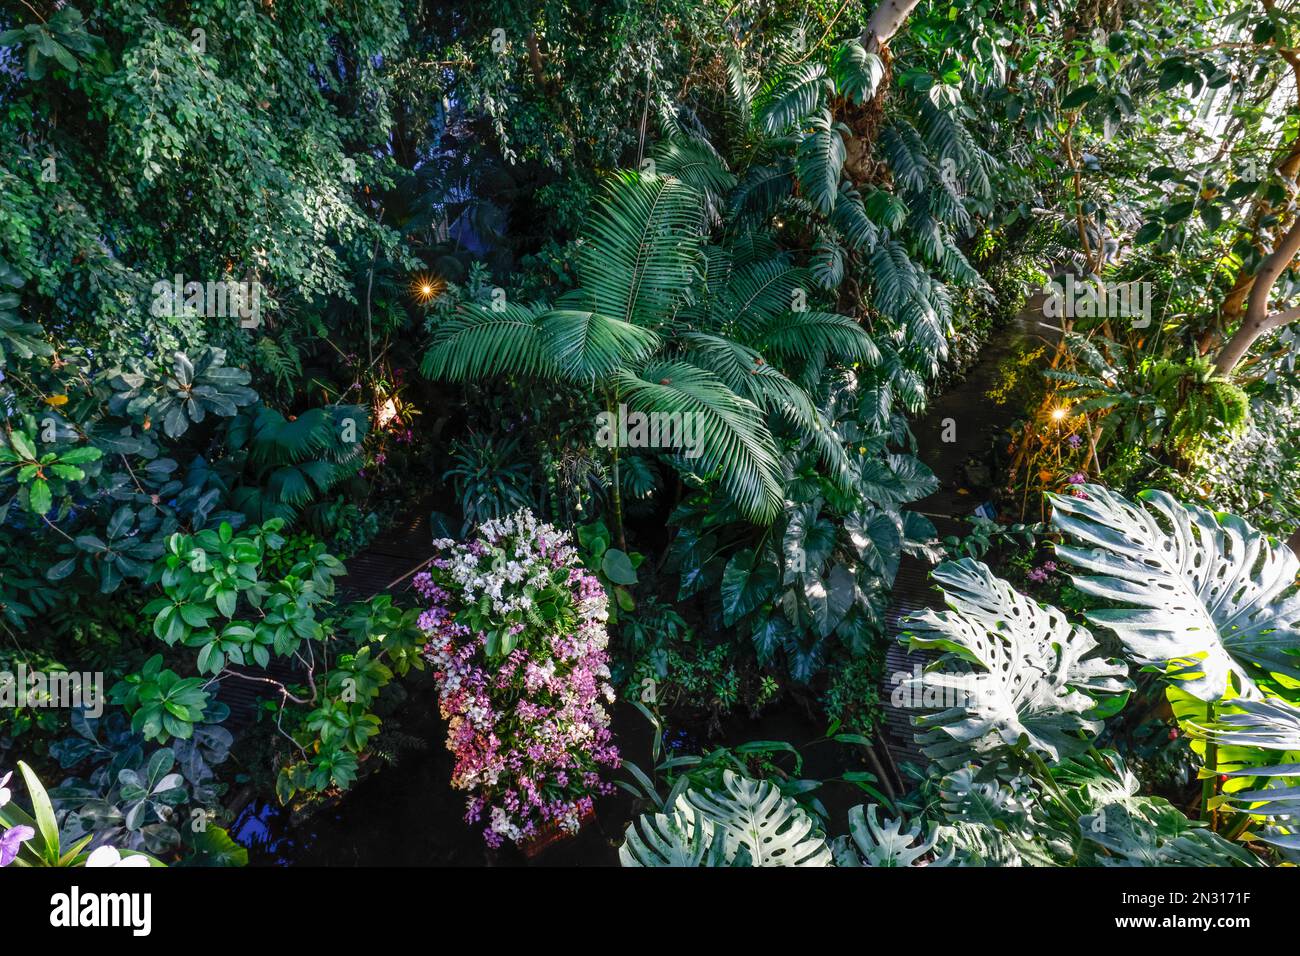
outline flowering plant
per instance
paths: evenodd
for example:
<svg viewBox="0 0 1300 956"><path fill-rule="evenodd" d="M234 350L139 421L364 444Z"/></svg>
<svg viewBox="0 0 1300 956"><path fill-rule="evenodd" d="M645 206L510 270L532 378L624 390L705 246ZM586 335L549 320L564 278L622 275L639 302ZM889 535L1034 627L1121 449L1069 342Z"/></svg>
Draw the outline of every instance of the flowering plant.
<svg viewBox="0 0 1300 956"><path fill-rule="evenodd" d="M441 713L450 722L447 744L456 757L451 785L470 792L466 822L486 821L484 836L489 845L499 846L505 837L518 842L533 836L544 822L575 833L597 794L611 793L612 786L600 778L600 770L620 764L603 702L614 701L606 652L608 600L598 579L584 570L568 536L523 509L510 517L484 522L467 544L444 538L433 543L439 554L413 583L429 604L418 622L429 639L424 654L433 666Z"/></svg>

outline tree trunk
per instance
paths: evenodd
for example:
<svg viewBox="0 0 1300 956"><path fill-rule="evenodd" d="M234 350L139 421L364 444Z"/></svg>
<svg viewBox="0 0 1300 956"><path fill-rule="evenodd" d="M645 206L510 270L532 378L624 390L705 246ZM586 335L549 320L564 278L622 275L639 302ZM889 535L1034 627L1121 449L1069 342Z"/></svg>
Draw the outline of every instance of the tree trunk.
<svg viewBox="0 0 1300 956"><path fill-rule="evenodd" d="M1300 219L1297 219L1257 271L1250 293L1244 319L1240 327L1220 352L1215 362L1216 370L1220 375L1228 375L1246 354L1257 339L1266 332L1295 320L1300 314L1294 308L1270 315L1268 311L1269 298L1276 281L1291 264L1300 250Z"/></svg>
<svg viewBox="0 0 1300 956"><path fill-rule="evenodd" d="M868 51L879 52L899 30L914 8L919 4L920 0L884 0L875 10L867 24L861 39L862 44Z"/></svg>

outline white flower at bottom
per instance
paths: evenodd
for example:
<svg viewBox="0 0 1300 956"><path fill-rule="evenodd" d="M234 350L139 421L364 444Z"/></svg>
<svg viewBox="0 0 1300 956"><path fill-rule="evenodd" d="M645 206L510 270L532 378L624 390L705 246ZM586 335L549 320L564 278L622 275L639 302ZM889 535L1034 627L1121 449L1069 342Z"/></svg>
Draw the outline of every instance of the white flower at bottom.
<svg viewBox="0 0 1300 956"><path fill-rule="evenodd" d="M149 861L144 855L135 855L123 857L117 849L108 845L99 847L90 854L85 863L85 867L101 867L105 868L122 867L150 867Z"/></svg>

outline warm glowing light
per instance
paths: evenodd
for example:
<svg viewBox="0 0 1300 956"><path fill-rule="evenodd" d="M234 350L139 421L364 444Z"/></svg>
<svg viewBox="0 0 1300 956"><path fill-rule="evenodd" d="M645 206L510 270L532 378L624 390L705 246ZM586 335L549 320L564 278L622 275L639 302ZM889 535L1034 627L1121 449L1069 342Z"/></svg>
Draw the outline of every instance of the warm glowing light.
<svg viewBox="0 0 1300 956"><path fill-rule="evenodd" d="M398 409L394 398L389 397L380 405L377 415L378 426L382 428L386 426L398 417Z"/></svg>
<svg viewBox="0 0 1300 956"><path fill-rule="evenodd" d="M1053 421L1059 422L1065 419L1069 413L1067 408L1061 407L1057 407L1051 411L1051 417Z"/></svg>
<svg viewBox="0 0 1300 956"><path fill-rule="evenodd" d="M409 291L412 297L422 304L430 302L442 294L445 288L445 282L442 278L425 274L418 274L412 277L409 287Z"/></svg>

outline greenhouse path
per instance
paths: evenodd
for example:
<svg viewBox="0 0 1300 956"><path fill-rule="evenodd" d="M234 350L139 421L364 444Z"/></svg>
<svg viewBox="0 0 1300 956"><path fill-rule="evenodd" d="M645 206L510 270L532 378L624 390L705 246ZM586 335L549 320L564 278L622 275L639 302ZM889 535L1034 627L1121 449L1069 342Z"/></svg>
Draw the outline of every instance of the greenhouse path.
<svg viewBox="0 0 1300 956"><path fill-rule="evenodd" d="M1026 347L1056 343L1061 332L1042 318L1042 294L1035 294L1011 323L995 331L964 378L935 398L924 417L912 425L919 446L918 456L933 470L940 484L934 493L909 508L933 520L940 538L966 533L966 519L989 497L999 452L1005 448L1007 429L1019 414L1015 404L998 405L987 394L999 381L999 367ZM881 695L884 706L885 742L896 767L908 762L922 766L926 762L915 742L911 720L916 710L894 706L891 700L900 681L911 676L932 657L909 653L900 641L905 618L926 608L943 609L943 601L929 580L930 565L920 559L903 556L887 614L888 642ZM945 432L956 441L944 442Z"/></svg>

